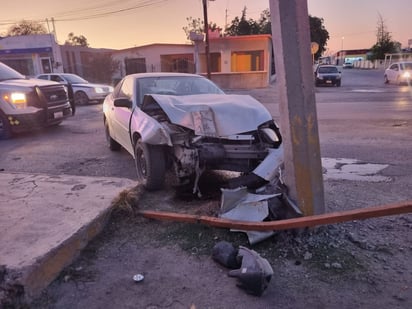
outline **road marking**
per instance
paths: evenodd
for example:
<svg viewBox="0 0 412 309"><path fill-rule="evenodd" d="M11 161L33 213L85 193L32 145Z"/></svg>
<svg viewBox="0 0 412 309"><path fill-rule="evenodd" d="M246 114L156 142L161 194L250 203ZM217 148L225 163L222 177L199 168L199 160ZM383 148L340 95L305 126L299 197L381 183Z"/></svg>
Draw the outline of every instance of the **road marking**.
<svg viewBox="0 0 412 309"><path fill-rule="evenodd" d="M354 92L369 93L381 93L386 92L386 90L375 88L371 89L354 89L350 90L350 92Z"/></svg>
<svg viewBox="0 0 412 309"><path fill-rule="evenodd" d="M325 180L328 179L337 179L357 181L380 182L390 182L392 178L376 174L390 165L384 164L376 164L368 163L358 160L354 159L340 158L322 158L323 175Z"/></svg>

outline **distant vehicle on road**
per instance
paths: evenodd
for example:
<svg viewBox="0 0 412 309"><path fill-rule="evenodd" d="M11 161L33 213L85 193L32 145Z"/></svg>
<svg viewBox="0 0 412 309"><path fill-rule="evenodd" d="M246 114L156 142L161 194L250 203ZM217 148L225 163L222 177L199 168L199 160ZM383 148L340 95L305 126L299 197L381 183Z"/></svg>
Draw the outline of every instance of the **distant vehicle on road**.
<svg viewBox="0 0 412 309"><path fill-rule="evenodd" d="M315 77L315 84L316 86L323 85L335 85L338 87L342 86L341 85L341 73L336 65L319 65L316 69L314 73Z"/></svg>
<svg viewBox="0 0 412 309"><path fill-rule="evenodd" d="M410 85L412 80L412 62L395 62L390 65L385 71L384 76L384 80L385 84L393 83L396 84L400 85L402 84L406 84Z"/></svg>
<svg viewBox="0 0 412 309"><path fill-rule="evenodd" d="M108 85L91 83L79 76L75 74L67 73L50 73L46 74L40 74L35 77L39 79L50 80L55 81L67 85L71 85L73 89L75 105L84 105L90 102L103 102L106 96L113 91L113 87Z"/></svg>
<svg viewBox="0 0 412 309"><path fill-rule="evenodd" d="M72 115L72 110L70 106L66 87L58 83L50 81L30 79L4 64L0 62L0 139L10 138L14 133L28 131L38 128L57 125L61 123L65 118Z"/></svg>
<svg viewBox="0 0 412 309"><path fill-rule="evenodd" d="M343 68L353 68L354 66L353 62L347 61L345 63L344 61Z"/></svg>

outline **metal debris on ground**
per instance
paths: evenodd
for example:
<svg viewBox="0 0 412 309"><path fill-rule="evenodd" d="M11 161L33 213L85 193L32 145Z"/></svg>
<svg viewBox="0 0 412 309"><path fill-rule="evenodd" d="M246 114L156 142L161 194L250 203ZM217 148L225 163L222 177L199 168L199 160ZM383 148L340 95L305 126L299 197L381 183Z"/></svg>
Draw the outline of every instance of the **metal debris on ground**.
<svg viewBox="0 0 412 309"><path fill-rule="evenodd" d="M237 249L231 244L222 240L214 246L212 256L214 260L222 265L233 269L229 271L228 276L235 277L239 280L237 286L243 289L249 294L257 296L261 296L268 286L273 275L273 269L267 260L263 258L255 251L242 246Z"/></svg>

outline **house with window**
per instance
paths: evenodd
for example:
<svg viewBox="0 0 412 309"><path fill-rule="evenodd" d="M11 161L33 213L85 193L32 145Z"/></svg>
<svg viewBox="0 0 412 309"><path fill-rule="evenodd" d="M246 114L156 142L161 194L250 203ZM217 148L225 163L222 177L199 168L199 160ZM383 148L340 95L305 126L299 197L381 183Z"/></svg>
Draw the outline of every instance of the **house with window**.
<svg viewBox="0 0 412 309"><path fill-rule="evenodd" d="M247 36L232 36L212 38L209 39L210 63L211 79L220 86L225 89L234 89L263 88L268 86L275 74L273 52L271 35L249 35ZM199 69L198 73L203 74L207 73L205 49L205 41L196 41L196 48L199 52Z"/></svg>
<svg viewBox="0 0 412 309"><path fill-rule="evenodd" d="M214 37L209 39L209 65L211 73L211 79L223 89L236 89L259 88L267 87L274 75L274 65L271 35L252 35L250 36ZM120 63L119 69L112 78L117 81L128 74L146 72L176 72L195 73L203 75L207 74L205 43L202 39L191 44L153 44L125 49L112 52L112 59Z"/></svg>
<svg viewBox="0 0 412 309"><path fill-rule="evenodd" d="M134 73L149 72L176 72L195 73L207 76L208 71L206 59L205 44L203 38L192 41L194 44L172 44L158 43L118 50L65 45L58 45L52 33L42 35L14 36L0 39L0 60L22 73L29 76L45 73L57 72L74 73L94 82L111 82L115 84L126 75ZM274 76L274 67L272 41L270 35L251 35L249 36L230 36L226 37L210 36L209 41L209 66L211 74L211 79L223 89L242 89L267 87ZM112 59L114 63L118 64L118 69L110 76L103 76L96 64L108 62L96 61L105 55Z"/></svg>

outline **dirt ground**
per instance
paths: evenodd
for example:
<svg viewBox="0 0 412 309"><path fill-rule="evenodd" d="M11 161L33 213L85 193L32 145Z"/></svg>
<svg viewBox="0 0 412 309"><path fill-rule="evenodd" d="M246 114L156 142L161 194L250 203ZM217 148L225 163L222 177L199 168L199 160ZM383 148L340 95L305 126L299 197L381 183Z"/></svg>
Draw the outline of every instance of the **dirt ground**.
<svg viewBox="0 0 412 309"><path fill-rule="evenodd" d="M157 221L143 218L135 212L139 209L154 209L215 216L220 209L220 194L212 178L208 178L208 183L200 185L205 197L200 199L194 198L190 195L178 194L174 187L156 193L146 192L139 187L129 192L121 192L119 205L107 227L97 239L88 245L80 257L53 282L40 298L30 304L29 308L145 308L149 309L166 308L215 309L238 308L412 308L412 214L371 219L326 226L308 230L283 231L251 247L245 234L196 224ZM274 272L268 287L261 296L253 296L237 286L237 278L228 277L229 270L212 259L211 255L214 245L223 239L237 246L241 245L254 250L262 257L268 260ZM325 196L327 212L378 205L401 198L406 189L401 186L388 191L388 184L327 180L325 184ZM133 280L135 274L142 274L145 278L138 283ZM381 194L383 190L387 192L383 200Z"/></svg>

